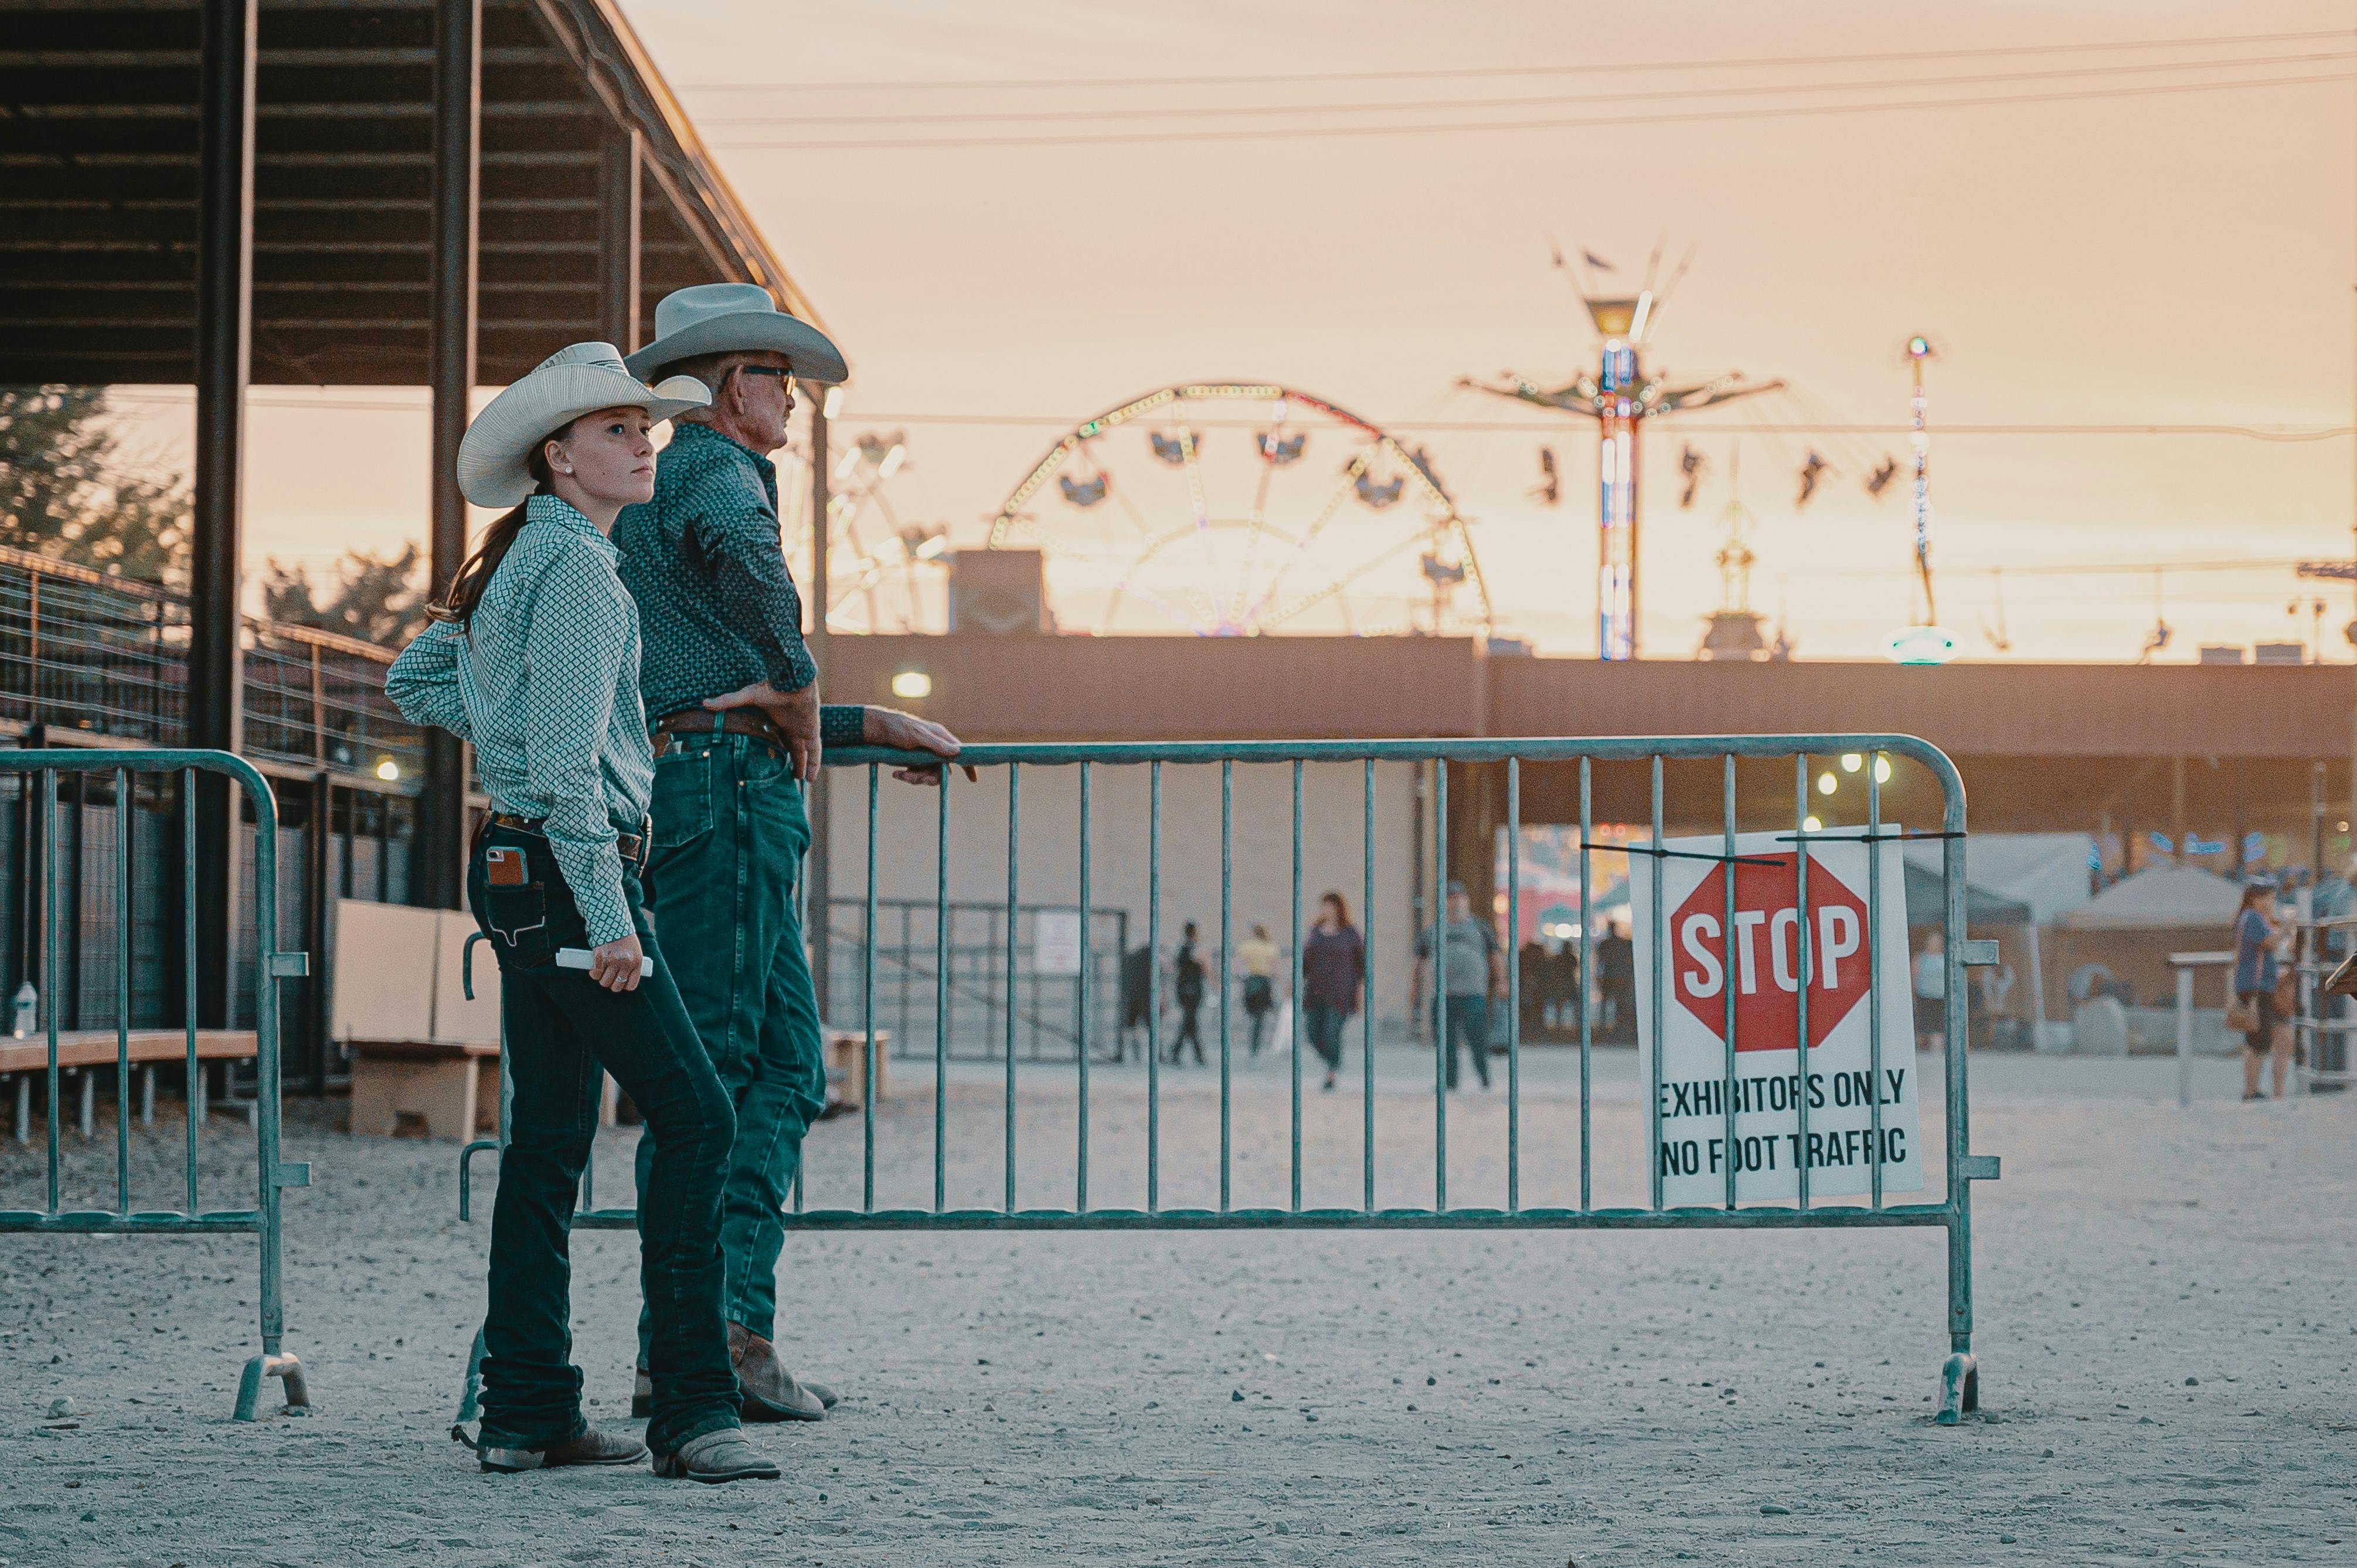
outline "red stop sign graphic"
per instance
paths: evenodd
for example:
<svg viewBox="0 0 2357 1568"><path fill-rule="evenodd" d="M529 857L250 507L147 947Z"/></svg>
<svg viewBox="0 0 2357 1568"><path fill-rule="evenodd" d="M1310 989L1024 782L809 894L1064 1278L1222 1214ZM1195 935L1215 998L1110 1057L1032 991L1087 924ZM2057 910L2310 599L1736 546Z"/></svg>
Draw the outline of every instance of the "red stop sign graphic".
<svg viewBox="0 0 2357 1568"><path fill-rule="evenodd" d="M1801 950L1794 855L1750 854L1731 868L1736 874L1733 977L1736 998L1736 1039L1738 1051L1793 1049L1797 1037ZM1871 956L1867 911L1857 894L1811 855L1808 880L1809 1045L1814 1049L1868 993ZM1724 1036L1728 972L1725 865L1713 870L1673 913L1668 932L1673 960L1671 981L1677 1001L1715 1035Z"/></svg>

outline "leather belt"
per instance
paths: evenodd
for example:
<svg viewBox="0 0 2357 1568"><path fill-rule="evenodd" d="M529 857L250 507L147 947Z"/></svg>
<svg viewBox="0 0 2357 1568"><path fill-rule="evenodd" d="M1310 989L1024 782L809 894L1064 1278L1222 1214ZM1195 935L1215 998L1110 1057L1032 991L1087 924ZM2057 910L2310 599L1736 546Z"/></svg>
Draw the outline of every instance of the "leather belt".
<svg viewBox="0 0 2357 1568"><path fill-rule="evenodd" d="M786 740L765 712L756 708L714 710L697 707L674 711L659 717L651 725L654 756L663 757L672 746L695 738L734 735L748 736L782 750Z"/></svg>
<svg viewBox="0 0 2357 1568"><path fill-rule="evenodd" d="M616 845L619 854L626 861L641 864L651 833L651 822L645 822L640 833L617 832ZM486 823L537 834L544 833L545 819L533 819L504 812L493 812L487 815Z"/></svg>

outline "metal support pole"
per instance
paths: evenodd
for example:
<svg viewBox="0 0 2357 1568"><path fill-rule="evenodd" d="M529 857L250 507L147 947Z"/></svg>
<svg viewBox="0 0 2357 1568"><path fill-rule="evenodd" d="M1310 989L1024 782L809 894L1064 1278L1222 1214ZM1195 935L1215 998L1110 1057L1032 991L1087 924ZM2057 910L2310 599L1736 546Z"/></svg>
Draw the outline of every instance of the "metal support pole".
<svg viewBox="0 0 2357 1568"><path fill-rule="evenodd" d="M597 276L602 335L627 355L640 347L640 166L643 144L640 131L630 128L609 132L601 147L599 190L601 217Z"/></svg>
<svg viewBox="0 0 2357 1568"><path fill-rule="evenodd" d="M2176 1050L2178 1069L2178 1096L2180 1107L2189 1107L2191 1102L2193 970L2190 963L2176 963Z"/></svg>
<svg viewBox="0 0 2357 1568"><path fill-rule="evenodd" d="M2324 846L2327 803L2326 788L2326 765L2319 760L2312 765L2311 791L2311 849L2309 886L2311 889L2320 886L2326 868ZM2242 849L2238 843L2234 852L2239 856Z"/></svg>
<svg viewBox="0 0 2357 1568"><path fill-rule="evenodd" d="M2186 841L2188 833L2187 775L2186 757L2179 756L2171 758L2171 836L2172 856L2176 864L2182 865L2186 856ZM2239 842L2235 853L2239 855Z"/></svg>
<svg viewBox="0 0 2357 1568"><path fill-rule="evenodd" d="M234 752L242 743L241 577L243 413L250 371L257 0L205 0L201 20L195 461L187 744ZM231 793L220 775L207 773L199 797L194 862L199 1021L216 1027L228 1025L231 993L230 953L235 833Z"/></svg>
<svg viewBox="0 0 2357 1568"><path fill-rule="evenodd" d="M823 1025L830 1015L831 942L831 793L823 767L805 787L811 830L805 873L809 915L807 937L817 1012ZM827 514L830 499L828 423L823 405L823 390L810 403L809 454L812 479L812 572L804 598L809 607L809 624L805 640L823 686L827 644ZM1015 1004L1011 984L1007 1000L1010 1014ZM1011 923L1008 941L1015 940Z"/></svg>
<svg viewBox="0 0 2357 1568"><path fill-rule="evenodd" d="M428 374L432 397L430 476L431 575L435 594L444 593L466 554L468 511L454 472L457 451L469 417L469 401L476 376L478 228L480 112L481 0L436 0L433 124L433 209ZM453 909L459 906L465 817L465 763L462 743L444 730L427 729L425 779L417 809L416 857L410 884L414 903Z"/></svg>
<svg viewBox="0 0 2357 1568"><path fill-rule="evenodd" d="M304 992L301 1044L306 1092L317 1099L326 1096L329 1065L331 1019L328 1005L329 951L333 898L332 863L334 788L329 773L323 769L314 775L308 792L305 849L305 891L303 913L305 950L313 956L310 975L302 982Z"/></svg>

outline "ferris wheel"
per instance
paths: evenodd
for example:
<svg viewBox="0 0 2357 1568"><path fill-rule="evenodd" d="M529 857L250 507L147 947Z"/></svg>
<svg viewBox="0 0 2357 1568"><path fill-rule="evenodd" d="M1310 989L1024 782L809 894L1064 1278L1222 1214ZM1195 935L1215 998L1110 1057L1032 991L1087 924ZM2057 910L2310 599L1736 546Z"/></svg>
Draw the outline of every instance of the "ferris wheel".
<svg viewBox="0 0 2357 1568"><path fill-rule="evenodd" d="M1082 424L1061 437L1006 499L991 521L989 549L1041 549L1060 618L1097 633L1175 630L1212 637L1275 633L1488 635L1492 610L1467 524L1427 459L1361 417L1300 391L1264 382L1201 382L1159 388Z"/></svg>
<svg viewBox="0 0 2357 1568"><path fill-rule="evenodd" d="M909 447L905 431L859 433L848 440L831 466L828 509L827 621L832 630L863 633L922 633L941 630L950 541L945 521L920 522L892 498L891 480L908 467ZM799 459L781 468L782 546L789 561L809 561L812 542L807 466Z"/></svg>

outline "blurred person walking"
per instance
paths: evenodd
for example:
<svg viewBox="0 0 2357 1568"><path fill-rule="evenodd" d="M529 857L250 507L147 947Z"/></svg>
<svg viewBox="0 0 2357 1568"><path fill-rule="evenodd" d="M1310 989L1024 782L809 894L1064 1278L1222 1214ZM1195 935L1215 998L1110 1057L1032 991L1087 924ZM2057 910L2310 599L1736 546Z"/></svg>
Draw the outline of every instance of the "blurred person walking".
<svg viewBox="0 0 2357 1568"><path fill-rule="evenodd" d="M458 487L472 504L508 510L453 577L429 624L387 671L387 695L412 722L437 725L469 742L492 808L474 834L467 881L468 902L501 970L502 1038L513 1095L492 1220L478 1455L486 1471L630 1463L651 1449L658 1474L713 1482L780 1475L742 1438L723 1314L719 1201L736 1122L729 1099L683 1004L640 889L653 768L639 693L640 625L608 536L621 508L653 493L652 424L706 403L706 389L688 377L646 388L607 343L565 348L499 394L468 426L457 460ZM662 1142L640 1206L642 1292L653 1305L651 1418L646 1441L590 1427L582 1413L582 1373L570 1362L569 1226L598 1118L600 1068L613 1075ZM588 950L586 973L558 968L561 949Z"/></svg>
<svg viewBox="0 0 2357 1568"><path fill-rule="evenodd" d="M1946 972L1943 932L1936 927L1926 933L1923 945L1912 960L1911 983L1916 1045L1918 1051L1939 1049L1945 1040Z"/></svg>
<svg viewBox="0 0 2357 1568"><path fill-rule="evenodd" d="M1577 1038L1581 1015L1587 1007L1581 962L1577 941L1565 937L1550 961L1551 976L1549 989L1555 1002L1554 1029L1558 1037Z"/></svg>
<svg viewBox="0 0 2357 1568"><path fill-rule="evenodd" d="M1544 941L1534 938L1521 944L1517 953L1522 981L1519 995L1519 1026L1522 1039L1532 1040L1548 1033L1555 977L1552 961Z"/></svg>
<svg viewBox="0 0 2357 1568"><path fill-rule="evenodd" d="M1342 1057L1342 1034L1346 1022L1358 1012L1365 980L1364 945L1361 933L1352 926L1347 903L1340 891L1329 891L1321 897L1318 918L1305 940L1301 958L1301 1005L1304 1025L1313 1047L1328 1065L1323 1090L1335 1090Z"/></svg>
<svg viewBox="0 0 2357 1568"><path fill-rule="evenodd" d="M1280 952L1263 924L1253 924L1250 937L1236 948L1237 967L1243 983L1243 1004L1250 1022L1249 1054L1255 1058L1263 1050L1269 1016L1275 1006L1275 972Z"/></svg>
<svg viewBox="0 0 2357 1568"><path fill-rule="evenodd" d="M863 744L954 757L959 742L944 727L891 708L820 703L819 673L802 634L802 603L782 554L776 469L768 454L785 446L795 383L833 384L846 375L841 354L815 328L780 311L759 285L716 283L680 289L658 304L655 340L628 360L640 376L686 372L711 388L711 403L681 417L660 460L651 499L624 513L613 529L620 572L648 630L640 687L653 735L652 847L646 872L650 908L673 951L680 994L733 1104L738 1128L724 1188L722 1236L729 1353L748 1420L819 1420L836 1400L828 1387L798 1380L776 1349L777 1274L786 1235L782 1213L800 1167L802 1139L826 1101L820 1020L795 896L811 835L805 796L828 746ZM633 1410L647 1408L654 1304L641 1310ZM644 1195L663 1139L656 1128L640 1143L636 1171ZM905 781L938 783L935 768L896 770Z"/></svg>
<svg viewBox="0 0 2357 1568"><path fill-rule="evenodd" d="M1466 887L1453 879L1447 886L1445 971L1438 979L1442 988L1442 1037L1434 1047L1446 1052L1446 1086L1454 1090L1458 1079L1458 1052L1460 1042L1468 1047L1483 1090L1490 1089L1490 1002L1504 993L1504 962L1500 940L1490 920L1475 918ZM1410 1016L1420 1019L1436 943L1436 930L1428 929L1419 935L1409 999Z"/></svg>
<svg viewBox="0 0 2357 1568"><path fill-rule="evenodd" d="M1636 994L1632 944L1627 914L1616 913L1609 918L1606 934L1593 944L1603 1028L1600 1036L1616 1042L1634 1042L1637 1035Z"/></svg>
<svg viewBox="0 0 2357 1568"><path fill-rule="evenodd" d="M1174 956L1172 968L1174 994L1180 1015L1179 1029L1172 1046L1169 1060L1174 1066L1180 1061L1186 1045L1192 1043L1197 1065L1205 1065L1199 1016L1206 993L1206 969L1195 951L1198 931L1196 922L1189 921L1183 925L1182 940Z"/></svg>
<svg viewBox="0 0 2357 1568"><path fill-rule="evenodd" d="M2279 928L2270 910L2274 889L2266 883L2255 881L2244 887L2235 920L2236 953L2233 982L2235 997L2244 1015L2244 1101L2266 1099L2260 1089L2263 1063L2272 1059L2275 1097L2285 1097L2290 1061L2291 1028L2278 1004L2276 991L2280 974L2275 948Z"/></svg>

